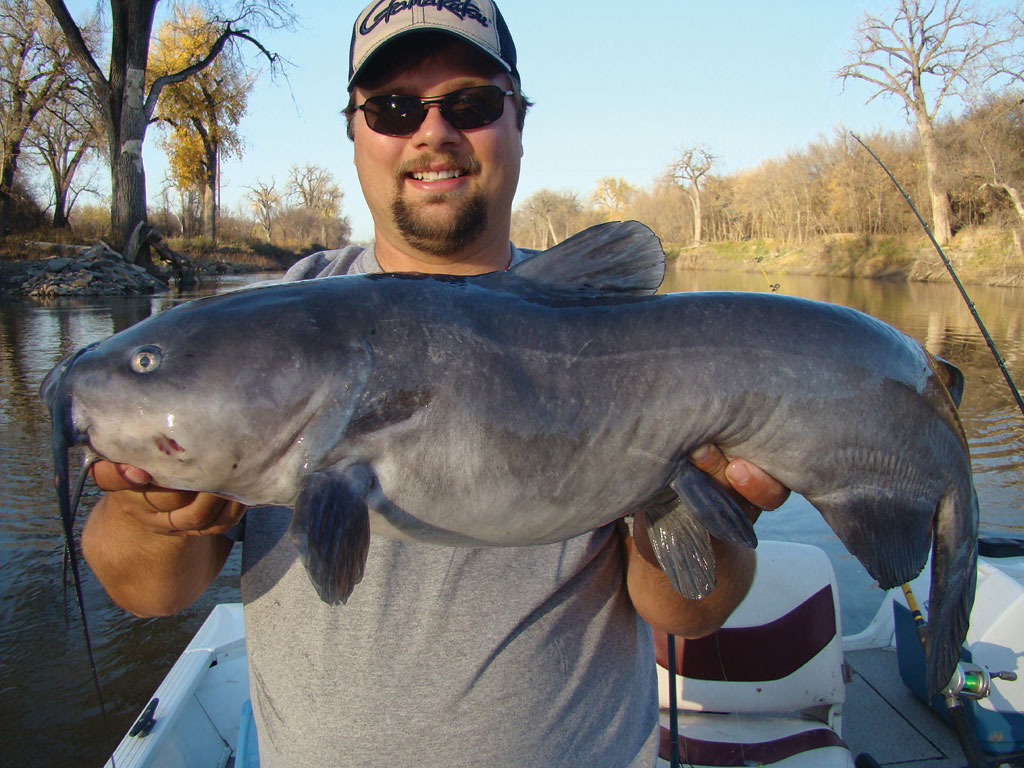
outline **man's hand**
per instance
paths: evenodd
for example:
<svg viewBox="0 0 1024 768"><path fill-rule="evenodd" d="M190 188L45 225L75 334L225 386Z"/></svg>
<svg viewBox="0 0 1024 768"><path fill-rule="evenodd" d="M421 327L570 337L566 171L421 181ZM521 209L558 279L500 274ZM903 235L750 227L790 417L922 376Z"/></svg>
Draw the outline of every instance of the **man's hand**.
<svg viewBox="0 0 1024 768"><path fill-rule="evenodd" d="M231 529L244 515L245 507L238 503L212 494L168 489L153 484L151 475L132 465L100 461L92 467L91 474L96 485L107 492L106 503L114 510L129 517L147 531L160 534L201 536L221 534Z"/></svg>
<svg viewBox="0 0 1024 768"><path fill-rule="evenodd" d="M773 510L780 506L788 497L790 491L784 486L757 466L743 459L728 460L717 446L708 444L700 447L691 454L690 460L697 468L712 476L721 486L731 488L751 505L759 510Z"/></svg>
<svg viewBox="0 0 1024 768"><path fill-rule="evenodd" d="M232 548L232 540L221 535L235 525L245 513L244 505L211 494L173 490L154 485L149 474L134 466L101 461L92 466L92 476L97 485L107 492L93 508L83 526L81 544L84 557L112 599L127 610L139 616L163 616L181 611L199 597L220 571Z"/></svg>
<svg viewBox="0 0 1024 768"><path fill-rule="evenodd" d="M689 600L676 593L658 564L646 531L643 511L635 514L634 536L625 538L627 590L638 613L653 626L683 637L700 637L718 629L747 593L755 571L755 556L753 550L712 539L716 563L717 586L702 600ZM691 462L725 488L731 488L753 523L763 509L776 509L789 496L789 490L758 467L744 460L729 461L715 445L705 445L694 451L690 458Z"/></svg>

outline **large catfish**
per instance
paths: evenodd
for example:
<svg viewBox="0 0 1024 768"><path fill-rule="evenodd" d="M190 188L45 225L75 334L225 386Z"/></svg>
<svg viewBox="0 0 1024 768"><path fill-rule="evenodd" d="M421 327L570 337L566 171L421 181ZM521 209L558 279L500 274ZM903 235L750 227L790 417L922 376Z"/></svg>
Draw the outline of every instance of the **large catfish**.
<svg viewBox="0 0 1024 768"><path fill-rule="evenodd" d="M53 417L55 457L66 462L67 445L83 441L100 457L140 466L166 487L214 492L253 505L273 503L293 506L292 533L313 584L325 602L344 601L361 577L370 533L456 546L520 546L564 540L644 507L655 552L679 593L700 598L715 584L709 535L755 547L754 529L736 503L686 460L693 447L711 442L760 466L810 501L883 589L911 580L934 552L928 646L930 686L939 691L950 678L966 631L975 583L977 511L968 448L955 406L963 382L958 372L885 323L845 307L754 292L652 295L664 275L664 255L654 234L636 222L597 226L505 272L469 277L384 274L328 278L238 291L177 306L78 353L51 371L41 390Z"/></svg>

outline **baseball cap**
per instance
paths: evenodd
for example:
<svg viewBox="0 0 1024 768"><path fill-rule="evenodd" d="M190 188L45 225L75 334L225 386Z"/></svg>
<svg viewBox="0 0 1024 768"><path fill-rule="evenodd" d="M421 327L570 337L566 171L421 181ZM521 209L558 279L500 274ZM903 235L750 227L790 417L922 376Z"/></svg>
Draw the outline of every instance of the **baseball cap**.
<svg viewBox="0 0 1024 768"><path fill-rule="evenodd" d="M354 24L350 52L348 90L352 89L356 79L375 52L387 43L405 34L422 31L437 31L447 33L469 42L498 63L515 81L519 81L515 46L505 21L493 0L374 0L360 13Z"/></svg>

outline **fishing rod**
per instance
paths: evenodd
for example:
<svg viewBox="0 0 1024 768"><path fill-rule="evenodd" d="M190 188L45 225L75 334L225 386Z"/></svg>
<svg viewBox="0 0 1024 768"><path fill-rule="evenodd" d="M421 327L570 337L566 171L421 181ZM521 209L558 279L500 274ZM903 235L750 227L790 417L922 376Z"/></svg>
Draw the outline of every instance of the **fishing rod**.
<svg viewBox="0 0 1024 768"><path fill-rule="evenodd" d="M992 692L992 682L996 679L1011 681L1018 680L1014 671L993 672L978 665L961 661L957 665L951 680L941 694L952 726L969 768L991 768L994 764L985 753L978 736L965 709L964 699L980 700L988 697ZM906 583L901 587L922 647L927 649L927 625L910 585Z"/></svg>
<svg viewBox="0 0 1024 768"><path fill-rule="evenodd" d="M952 265L933 235L931 229L918 210L910 197L876 153L858 136L852 132L848 132L874 159L888 176L906 201L922 226L949 273L973 317L996 361L1013 395L1023 416L1024 414L1024 401L993 340Z"/></svg>
<svg viewBox="0 0 1024 768"><path fill-rule="evenodd" d="M1016 675L1011 672L1000 672L992 675L986 670L960 662L957 667L952 678L942 694L952 725L970 768L989 768L992 764L983 750L978 738L965 713L963 699L980 699L989 695L992 677L1015 681ZM993 340L951 263L935 238L930 228L908 194L880 158L861 138L851 131L850 135L870 154L894 184L917 218L942 261L968 308L997 363L1023 415L1024 402ZM928 649L926 623L908 582L901 587L913 619L919 640L924 648Z"/></svg>

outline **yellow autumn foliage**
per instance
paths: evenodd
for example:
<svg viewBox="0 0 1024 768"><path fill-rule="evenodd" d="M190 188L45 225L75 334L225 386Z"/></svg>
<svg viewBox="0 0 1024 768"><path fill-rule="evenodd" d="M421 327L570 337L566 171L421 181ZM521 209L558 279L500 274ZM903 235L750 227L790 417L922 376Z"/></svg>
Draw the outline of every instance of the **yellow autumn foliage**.
<svg viewBox="0 0 1024 768"><path fill-rule="evenodd" d="M217 157L241 156L243 145L238 126L246 111L248 98L255 82L255 76L247 70L229 43L212 64L181 82L167 86L161 91L156 116L165 130L156 143L168 153L170 173L175 184L181 189L198 190L210 185L215 178ZM174 5L171 17L160 25L153 38L146 75L151 84L157 77L178 72L200 61L206 56L222 27L211 20L200 7L192 5Z"/></svg>

